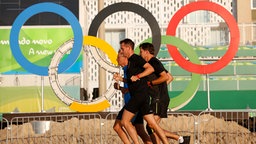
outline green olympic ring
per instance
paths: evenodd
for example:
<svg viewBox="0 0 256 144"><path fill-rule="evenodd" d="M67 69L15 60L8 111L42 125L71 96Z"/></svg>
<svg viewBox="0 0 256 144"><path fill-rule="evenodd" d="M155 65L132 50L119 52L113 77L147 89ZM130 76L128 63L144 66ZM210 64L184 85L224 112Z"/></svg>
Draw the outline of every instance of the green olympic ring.
<svg viewBox="0 0 256 144"><path fill-rule="evenodd" d="M192 100L198 89L200 84L201 79L201 75L200 74L192 73L191 80L188 85L183 92L179 95L171 99L168 107L172 109L172 111L178 110L179 109L183 107ZM172 36L161 36L161 44L167 44L172 45L179 48L180 49L188 56L191 62L198 64L200 64L200 62L197 55L193 49L193 47L188 44L184 41L176 37ZM149 38L143 41L144 42L152 42L152 38ZM139 49L138 46L134 49L136 50Z"/></svg>

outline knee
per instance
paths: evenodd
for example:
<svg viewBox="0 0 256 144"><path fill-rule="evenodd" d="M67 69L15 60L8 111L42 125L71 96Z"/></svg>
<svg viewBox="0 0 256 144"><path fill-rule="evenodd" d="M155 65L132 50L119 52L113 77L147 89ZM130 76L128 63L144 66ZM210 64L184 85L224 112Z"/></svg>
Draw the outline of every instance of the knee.
<svg viewBox="0 0 256 144"><path fill-rule="evenodd" d="M129 125L129 121L123 120L121 120L121 126L124 126L125 128Z"/></svg>
<svg viewBox="0 0 256 144"><path fill-rule="evenodd" d="M149 132L151 130L153 134L157 129L157 124L155 123L149 123L147 124Z"/></svg>
<svg viewBox="0 0 256 144"><path fill-rule="evenodd" d="M154 128L153 124L149 123L147 123L146 127L149 129L154 129Z"/></svg>
<svg viewBox="0 0 256 144"><path fill-rule="evenodd" d="M113 127L113 128L116 132L120 130L121 128L121 126L117 124L116 123Z"/></svg>
<svg viewBox="0 0 256 144"><path fill-rule="evenodd" d="M121 130L122 128L121 120L116 120L113 126L113 129L117 132Z"/></svg>

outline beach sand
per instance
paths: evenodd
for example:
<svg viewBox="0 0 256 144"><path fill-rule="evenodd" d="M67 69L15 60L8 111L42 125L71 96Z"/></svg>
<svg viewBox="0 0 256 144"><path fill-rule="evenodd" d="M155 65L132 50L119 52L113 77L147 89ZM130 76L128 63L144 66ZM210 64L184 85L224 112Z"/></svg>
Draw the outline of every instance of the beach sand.
<svg viewBox="0 0 256 144"><path fill-rule="evenodd" d="M42 132L38 132L33 126L33 122L27 123L20 125L13 125L0 131L0 143L3 144L7 142L10 143L20 143L24 144L39 143L48 143L57 144L70 143L74 144L78 143L89 144L118 144L122 143L117 135L113 130L114 119L98 119L98 118L86 120L86 119L72 118L68 120L63 122L50 122L49 128ZM175 116L169 115L168 118L161 120L160 126L164 129L176 133L180 135L187 135L191 136L190 143L211 144L225 144L229 143L236 144L256 144L256 132L251 132L246 128L240 125L234 121L226 121L223 119L215 117L211 115L205 114L199 117L201 118L190 116ZM170 143L178 143L175 141L170 139Z"/></svg>

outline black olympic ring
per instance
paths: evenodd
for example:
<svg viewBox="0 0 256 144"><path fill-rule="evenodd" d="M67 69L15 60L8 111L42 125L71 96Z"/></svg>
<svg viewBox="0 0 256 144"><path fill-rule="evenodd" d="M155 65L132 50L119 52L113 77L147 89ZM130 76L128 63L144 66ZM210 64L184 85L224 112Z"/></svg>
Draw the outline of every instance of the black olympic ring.
<svg viewBox="0 0 256 144"><path fill-rule="evenodd" d="M152 32L152 44L154 45L155 49L155 54L153 55L157 56L158 53L160 48L161 42L161 35L160 28L157 21L150 11L141 6L140 5L128 2L119 2L121 3L116 3L108 6L103 9L96 15L91 24L89 28L88 35L97 37L95 36L97 36L98 27L99 28L101 24L104 20L106 18L110 15L116 12L123 11L130 11L135 13L141 16L146 20L149 25Z"/></svg>

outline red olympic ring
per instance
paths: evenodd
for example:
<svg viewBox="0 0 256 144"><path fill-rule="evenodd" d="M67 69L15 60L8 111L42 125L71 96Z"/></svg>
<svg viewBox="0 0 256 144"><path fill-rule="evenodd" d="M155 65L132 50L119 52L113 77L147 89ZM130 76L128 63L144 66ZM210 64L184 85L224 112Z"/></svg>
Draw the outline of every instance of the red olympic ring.
<svg viewBox="0 0 256 144"><path fill-rule="evenodd" d="M229 28L231 37L230 44L228 49L224 56L217 61L213 63L206 65L195 64L191 62L186 60L180 53L176 47L171 45L167 45L168 50L170 54L174 60L179 66L188 71L200 74L207 74L215 72L221 69L227 65L233 58L238 50L240 36L239 35L239 30L236 22L233 16L223 7L215 3L211 2L202 1L200 2L196 2L188 3L190 4L184 6L175 13L175 14L169 22L166 34L167 35L175 36L177 27L182 18L188 14L194 11L201 10L208 10L214 12L223 18L227 24Z"/></svg>

